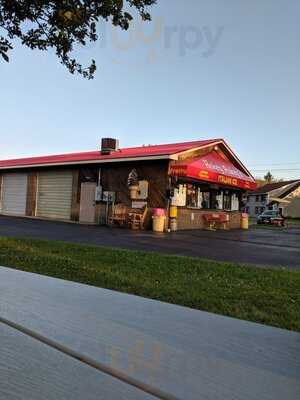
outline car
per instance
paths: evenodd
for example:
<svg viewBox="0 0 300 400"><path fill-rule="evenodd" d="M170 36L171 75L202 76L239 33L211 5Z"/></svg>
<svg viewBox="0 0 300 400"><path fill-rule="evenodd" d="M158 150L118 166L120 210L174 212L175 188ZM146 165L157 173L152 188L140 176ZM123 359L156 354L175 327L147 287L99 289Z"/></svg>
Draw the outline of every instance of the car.
<svg viewBox="0 0 300 400"><path fill-rule="evenodd" d="M271 224L273 219L280 218L282 218L279 212L280 211L272 210L267 210L265 211L257 217L257 223L260 224L267 223Z"/></svg>

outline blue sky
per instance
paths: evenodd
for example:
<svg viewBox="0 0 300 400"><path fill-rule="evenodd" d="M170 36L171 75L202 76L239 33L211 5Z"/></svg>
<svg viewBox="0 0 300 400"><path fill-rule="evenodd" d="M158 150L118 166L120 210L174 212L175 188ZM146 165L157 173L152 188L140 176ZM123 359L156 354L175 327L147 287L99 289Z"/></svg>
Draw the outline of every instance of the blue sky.
<svg viewBox="0 0 300 400"><path fill-rule="evenodd" d="M153 144L224 137L255 175L262 175L259 171L269 167L276 177L300 178L300 30L299 26L300 4L299 0L242 0L185 0L158 0L158 4L152 9L153 21L148 25L135 24L128 33L113 30L108 23L101 26L102 41L78 51L78 57L87 64L92 57L97 61L98 71L93 81L70 75L51 53L32 52L17 45L9 64L0 62L1 159L23 156L90 150L98 147L102 136L118 137L122 146Z"/></svg>

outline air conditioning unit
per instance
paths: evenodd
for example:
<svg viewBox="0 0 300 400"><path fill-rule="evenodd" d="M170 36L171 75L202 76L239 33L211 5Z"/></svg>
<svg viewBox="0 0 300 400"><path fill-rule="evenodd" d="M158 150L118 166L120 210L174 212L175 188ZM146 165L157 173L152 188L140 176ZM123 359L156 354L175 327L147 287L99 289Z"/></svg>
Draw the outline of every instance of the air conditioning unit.
<svg viewBox="0 0 300 400"><path fill-rule="evenodd" d="M112 151L116 151L119 150L119 142L117 139L111 138L102 138L101 143L101 154L106 155L110 154Z"/></svg>

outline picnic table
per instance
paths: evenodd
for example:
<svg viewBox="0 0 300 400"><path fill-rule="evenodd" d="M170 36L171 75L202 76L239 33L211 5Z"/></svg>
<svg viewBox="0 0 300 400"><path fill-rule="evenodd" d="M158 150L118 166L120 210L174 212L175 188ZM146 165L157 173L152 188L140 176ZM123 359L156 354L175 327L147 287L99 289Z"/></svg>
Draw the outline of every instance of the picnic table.
<svg viewBox="0 0 300 400"><path fill-rule="evenodd" d="M281 217L277 217L275 218L271 218L271 224L277 226L281 226L282 228L285 224L285 219Z"/></svg>
<svg viewBox="0 0 300 400"><path fill-rule="evenodd" d="M298 400L300 396L300 333L293 332L204 312L107 290L0 267L0 398L5 400L26 399L34 400L41 399L96 399L143 399L224 400L228 399L263 400Z"/></svg>
<svg viewBox="0 0 300 400"><path fill-rule="evenodd" d="M207 230L215 231L218 227L224 230L228 230L229 228L229 221L230 223L229 215L226 213L221 213L217 212L219 213L207 213L203 214L203 218L206 222L208 226L207 225Z"/></svg>

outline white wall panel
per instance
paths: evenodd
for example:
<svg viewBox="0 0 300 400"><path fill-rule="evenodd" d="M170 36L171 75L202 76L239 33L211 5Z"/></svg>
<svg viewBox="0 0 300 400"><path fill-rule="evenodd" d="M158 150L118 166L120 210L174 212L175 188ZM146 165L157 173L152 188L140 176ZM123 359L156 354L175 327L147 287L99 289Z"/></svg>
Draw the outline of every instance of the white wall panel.
<svg viewBox="0 0 300 400"><path fill-rule="evenodd" d="M26 214L27 186L27 182L28 178L26 173L11 173L3 175L2 187L2 191L1 212L4 214L20 215L23 216Z"/></svg>
<svg viewBox="0 0 300 400"><path fill-rule="evenodd" d="M56 171L54 172L43 172L39 173L38 178L37 212L36 215L39 217L44 217L48 218L69 220L71 217L72 191L73 176L71 171Z"/></svg>

